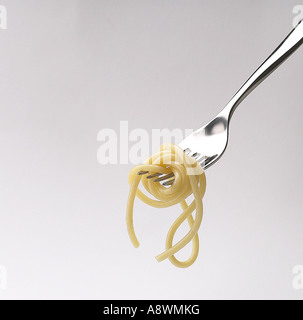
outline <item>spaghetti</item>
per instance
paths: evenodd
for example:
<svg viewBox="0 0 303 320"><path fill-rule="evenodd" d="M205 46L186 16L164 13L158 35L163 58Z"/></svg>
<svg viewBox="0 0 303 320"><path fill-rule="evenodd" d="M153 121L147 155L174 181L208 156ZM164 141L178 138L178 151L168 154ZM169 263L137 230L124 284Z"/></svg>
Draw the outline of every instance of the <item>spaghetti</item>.
<svg viewBox="0 0 303 320"><path fill-rule="evenodd" d="M183 210L181 214L175 221L168 232L165 245L166 250L155 258L160 262L167 259L176 267L185 268L193 264L197 258L199 250L199 239L197 233L202 221L203 215L203 206L202 201L206 188L206 181L205 174L201 166L191 157L186 155L178 146L171 144L165 144L161 146L159 151L144 162L144 164L136 166L130 171L129 176L130 191L127 206L126 222L129 236L132 243L135 248L139 247L139 242L134 231L133 218L133 209L136 196L148 205L158 208L164 208L180 204ZM153 179L147 179L147 175L138 175L139 172L148 172L149 175L158 174L174 174L174 183L169 187L165 187L159 182L154 182ZM177 243L173 244L174 237L177 230L186 219L191 230ZM178 260L175 256L176 253L186 246L190 242L192 242L192 251L190 256L187 260L183 261ZM155 199L148 197L138 188L141 181L143 186ZM188 205L186 200L192 193L195 199ZM195 217L192 215L195 210Z"/></svg>

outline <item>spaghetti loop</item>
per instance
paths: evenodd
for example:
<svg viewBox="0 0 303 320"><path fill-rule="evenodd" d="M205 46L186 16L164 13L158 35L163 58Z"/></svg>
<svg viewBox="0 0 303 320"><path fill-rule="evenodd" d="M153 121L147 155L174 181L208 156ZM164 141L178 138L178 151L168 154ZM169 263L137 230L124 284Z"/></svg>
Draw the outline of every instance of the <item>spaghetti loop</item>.
<svg viewBox="0 0 303 320"><path fill-rule="evenodd" d="M147 204L157 208L163 208L172 206L179 203L183 210L182 214L177 218L171 227L167 235L165 246L166 250L155 258L160 262L168 258L173 265L182 268L186 268L194 263L198 255L199 247L198 230L201 224L203 216L203 208L202 199L205 193L206 185L206 180L204 172L202 168L193 158L186 156L182 150L177 146L172 144L163 144L159 151L144 162L144 164L137 166L130 171L129 176L130 192L128 200L126 221L129 235L134 247L138 247L139 243L134 231L133 220L133 211L134 201L136 196L141 200ZM165 174L173 173L175 179L173 184L169 187L165 187L158 182L154 182L153 179L147 179L145 175L141 176L137 174L141 171L148 171L150 175L158 173ZM177 243L173 244L173 240L176 232L180 226L186 219L191 230ZM192 242L192 251L191 255L187 260L183 261L178 260L175 256L176 253L186 246L190 242ZM139 188L140 181L142 181L143 186L155 199L146 196ZM188 205L186 200L192 193L195 199ZM195 219L192 215L196 209Z"/></svg>

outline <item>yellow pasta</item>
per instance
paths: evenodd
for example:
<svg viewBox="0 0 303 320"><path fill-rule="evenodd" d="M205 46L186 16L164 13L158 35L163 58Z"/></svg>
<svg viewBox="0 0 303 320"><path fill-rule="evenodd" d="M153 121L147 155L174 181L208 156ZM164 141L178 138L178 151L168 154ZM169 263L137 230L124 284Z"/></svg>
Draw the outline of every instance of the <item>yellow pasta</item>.
<svg viewBox="0 0 303 320"><path fill-rule="evenodd" d="M199 248L199 239L197 233L202 221L203 215L203 208L202 199L205 193L206 185L206 181L205 174L201 166L191 157L185 155L181 148L172 144L165 144L161 146L159 151L144 162L144 164L136 166L130 171L129 176L130 191L127 206L127 211L126 220L128 233L133 246L137 248L139 243L134 230L133 219L133 209L136 196L148 205L158 208L163 208L175 205L180 204L183 210L181 214L175 221L168 232L165 245L166 250L155 258L160 262L167 259L174 265L181 268L186 268L193 264L198 256ZM146 179L147 175L137 175L141 171L148 171L149 175L158 173L167 174L174 173L174 182L171 186L165 187L158 182L154 182L153 179ZM174 235L179 227L186 219L191 230L177 243L173 244ZM184 261L180 261L174 255L183 248L192 241L192 252L189 258ZM148 197L138 188L141 181L143 186L155 199ZM192 193L195 199L188 205L186 200ZM196 211L195 218L192 214Z"/></svg>

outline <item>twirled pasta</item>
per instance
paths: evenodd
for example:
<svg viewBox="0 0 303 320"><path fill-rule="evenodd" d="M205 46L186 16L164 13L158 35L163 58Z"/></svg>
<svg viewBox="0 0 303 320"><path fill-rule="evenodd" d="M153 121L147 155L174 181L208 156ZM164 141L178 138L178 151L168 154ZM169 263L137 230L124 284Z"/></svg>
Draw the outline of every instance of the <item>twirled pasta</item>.
<svg viewBox="0 0 303 320"><path fill-rule="evenodd" d="M198 256L199 248L199 239L197 233L202 221L203 215L203 208L202 199L205 193L206 187L206 181L205 174L201 166L193 158L186 155L178 146L171 144L165 144L161 146L159 151L144 162L144 164L136 166L130 171L129 176L130 191L127 206L126 222L129 236L134 247L138 247L139 243L134 231L133 220L133 211L134 201L136 196L148 205L158 208L163 208L172 206L179 203L183 209L182 213L175 221L168 232L165 246L167 250L155 257L159 262L168 259L174 265L181 268L186 268L193 264ZM170 187L166 187L157 182L146 178L147 175L137 175L141 171L147 171L151 174L159 173L164 174L174 173L174 182ZM188 233L179 241L173 245L173 238L179 226L187 219L190 229ZM190 257L186 261L181 261L176 258L175 254L184 247L192 240L192 252ZM157 199L157 201L145 195L139 188L140 181L142 181L144 188L153 196ZM193 193L194 199L189 206L185 200ZM194 210L196 210L195 219L192 214Z"/></svg>

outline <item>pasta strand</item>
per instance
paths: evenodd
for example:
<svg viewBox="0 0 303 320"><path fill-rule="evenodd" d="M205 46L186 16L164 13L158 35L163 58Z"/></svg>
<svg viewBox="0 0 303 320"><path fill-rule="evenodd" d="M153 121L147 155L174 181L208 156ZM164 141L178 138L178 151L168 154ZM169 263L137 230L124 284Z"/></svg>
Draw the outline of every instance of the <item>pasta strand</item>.
<svg viewBox="0 0 303 320"><path fill-rule="evenodd" d="M142 164L132 169L129 174L130 193L128 198L126 220L127 228L130 239L135 249L140 245L135 233L133 219L134 202L136 197L151 206L158 208L164 208L179 204L183 210L181 214L172 225L168 232L165 245L165 251L155 257L158 262L168 259L175 266L181 268L185 268L190 266L196 261L199 250L199 239L197 233L200 227L203 217L203 206L202 201L206 188L206 179L205 174L201 166L191 157L185 155L181 148L172 144L163 144L157 153L153 155ZM145 177L148 175L137 175L141 171L147 171L151 174L159 173L164 174L174 173L174 181L172 185L167 188L159 183ZM174 237L177 230L186 219L190 229L186 235L180 240L177 243L173 244ZM180 261L174 255L190 243L192 241L192 251L190 257L184 261ZM141 181L143 186L155 199L150 198L138 188ZM195 199L188 205L186 200L192 193ZM195 210L195 218L192 216Z"/></svg>

